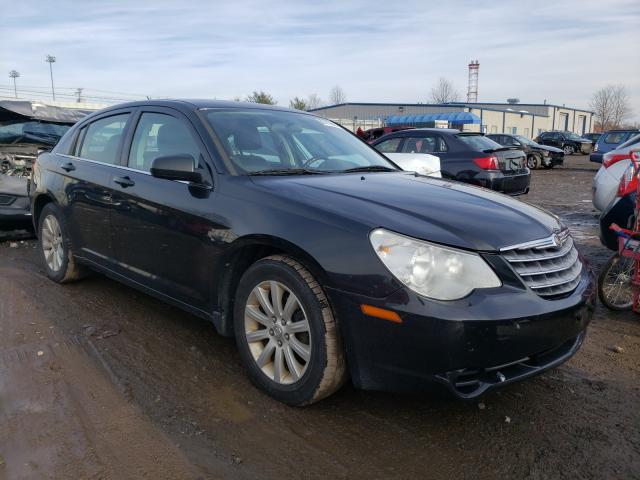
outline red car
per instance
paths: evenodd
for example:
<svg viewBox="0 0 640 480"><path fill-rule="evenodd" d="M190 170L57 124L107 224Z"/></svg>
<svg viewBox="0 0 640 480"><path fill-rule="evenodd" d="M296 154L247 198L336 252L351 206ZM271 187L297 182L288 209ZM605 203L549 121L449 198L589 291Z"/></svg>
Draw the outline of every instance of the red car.
<svg viewBox="0 0 640 480"><path fill-rule="evenodd" d="M402 130L410 129L415 127L405 126L400 126L396 127L381 127L369 129L363 132L359 128L358 135L368 143L372 143L373 142L384 135L394 132Z"/></svg>

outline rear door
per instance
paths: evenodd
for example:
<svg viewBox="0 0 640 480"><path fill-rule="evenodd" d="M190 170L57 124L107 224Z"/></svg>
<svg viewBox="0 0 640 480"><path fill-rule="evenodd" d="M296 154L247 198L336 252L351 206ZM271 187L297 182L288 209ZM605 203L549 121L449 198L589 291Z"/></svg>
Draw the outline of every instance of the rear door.
<svg viewBox="0 0 640 480"><path fill-rule="evenodd" d="M219 248L214 240L223 227L216 223L214 181L215 173L205 147L189 120L182 114L170 108L145 107L137 115L123 151L122 164L110 178L114 188L112 217L114 250L119 261L120 273L149 288L180 302L207 312L211 311L210 299L215 280L211 273L218 257ZM197 186L183 182L154 178L149 172L155 157L191 154L196 162L196 170L203 175L203 184Z"/></svg>
<svg viewBox="0 0 640 480"><path fill-rule="evenodd" d="M68 154L59 154L59 172L63 177L64 192L66 201L64 209L71 238L78 255L105 266L113 262L113 250L110 238L110 219L111 197L110 181L112 165L118 162L124 136L131 116L131 111L111 111L94 119L80 129L74 145Z"/></svg>

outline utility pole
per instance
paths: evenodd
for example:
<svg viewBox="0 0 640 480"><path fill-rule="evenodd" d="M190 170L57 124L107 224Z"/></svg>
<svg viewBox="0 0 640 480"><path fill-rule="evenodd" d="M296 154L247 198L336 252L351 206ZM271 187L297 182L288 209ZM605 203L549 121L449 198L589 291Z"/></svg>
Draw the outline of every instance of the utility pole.
<svg viewBox="0 0 640 480"><path fill-rule="evenodd" d="M55 94L53 78L52 69L52 64L56 62L56 57L51 55L47 55L45 59L46 62L49 63L50 67L50 75L51 79L52 95L53 100L55 103Z"/></svg>
<svg viewBox="0 0 640 480"><path fill-rule="evenodd" d="M75 93L77 97L77 103L82 103L82 94L83 88L77 88Z"/></svg>
<svg viewBox="0 0 640 480"><path fill-rule="evenodd" d="M9 73L9 77L13 79L14 87L14 92L16 100L18 98L17 91L16 82L16 78L20 77L20 73L19 72L15 70L11 70Z"/></svg>

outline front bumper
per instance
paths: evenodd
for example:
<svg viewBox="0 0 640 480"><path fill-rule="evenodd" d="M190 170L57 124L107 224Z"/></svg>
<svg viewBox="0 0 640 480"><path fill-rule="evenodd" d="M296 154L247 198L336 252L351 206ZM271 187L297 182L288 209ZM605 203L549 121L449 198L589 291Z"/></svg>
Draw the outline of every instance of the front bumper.
<svg viewBox="0 0 640 480"><path fill-rule="evenodd" d="M510 175L497 171L484 171L477 174L474 179L479 185L489 189L510 195L519 195L529 193L530 181L531 176L530 173L527 169L526 173L522 173Z"/></svg>
<svg viewBox="0 0 640 480"><path fill-rule="evenodd" d="M595 281L590 268L585 264L579 285L570 296L554 300L543 299L517 281L509 281L499 288L476 291L464 299L451 302L430 301L402 288L383 300L359 296L333 289L327 289L343 333L352 378L356 387L373 390L402 391L427 390L444 386L458 398L473 398L488 390L524 379L562 363L572 356L580 347L595 304ZM396 311L403 320L400 324L364 315L359 308L362 303Z"/></svg>

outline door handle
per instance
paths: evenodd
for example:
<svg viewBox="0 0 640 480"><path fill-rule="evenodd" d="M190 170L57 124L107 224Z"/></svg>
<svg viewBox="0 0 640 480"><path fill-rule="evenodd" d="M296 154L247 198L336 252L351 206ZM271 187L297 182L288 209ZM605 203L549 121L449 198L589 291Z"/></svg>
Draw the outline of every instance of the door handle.
<svg viewBox="0 0 640 480"><path fill-rule="evenodd" d="M60 167L67 172L74 171L76 168L73 163L69 162L65 164Z"/></svg>
<svg viewBox="0 0 640 480"><path fill-rule="evenodd" d="M114 177L113 182L119 185L124 188L131 187L135 185L135 182L132 180L127 176L123 177Z"/></svg>

